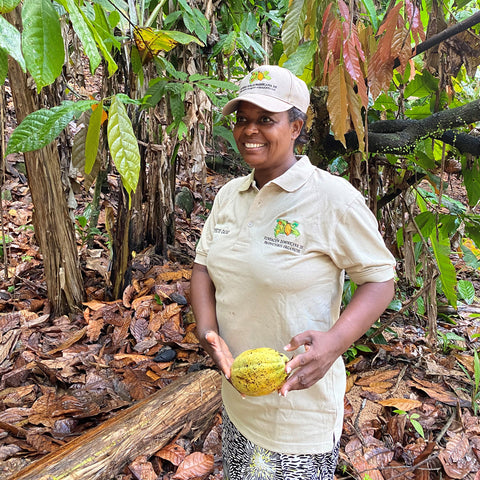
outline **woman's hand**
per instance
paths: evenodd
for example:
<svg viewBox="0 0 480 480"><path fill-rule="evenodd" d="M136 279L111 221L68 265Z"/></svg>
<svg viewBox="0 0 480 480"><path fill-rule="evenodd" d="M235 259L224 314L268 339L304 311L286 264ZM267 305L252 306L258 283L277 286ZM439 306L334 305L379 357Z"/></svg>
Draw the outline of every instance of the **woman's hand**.
<svg viewBox="0 0 480 480"><path fill-rule="evenodd" d="M204 339L206 343L206 348L214 361L226 378L230 380L231 366L234 360L232 355L227 345L223 339L215 332L215 331L211 330L205 333Z"/></svg>
<svg viewBox="0 0 480 480"><path fill-rule="evenodd" d="M299 390L309 388L323 377L334 362L342 353L335 344L335 339L332 339L330 333L310 330L294 336L284 350L291 352L296 350L303 345L305 348L305 352L294 356L286 365L286 372L291 374L279 391L281 395L286 396L287 392L293 390Z"/></svg>
<svg viewBox="0 0 480 480"><path fill-rule="evenodd" d="M337 358L343 354L357 339L361 337L380 316L392 299L394 292L394 279L385 282L367 283L358 286L351 300L336 322L328 332L308 331L296 335L285 348L286 351L294 351L302 345L305 345L305 352L296 356L286 364L286 371L292 373L280 390L280 394L285 396L288 391L308 388L322 378Z"/></svg>

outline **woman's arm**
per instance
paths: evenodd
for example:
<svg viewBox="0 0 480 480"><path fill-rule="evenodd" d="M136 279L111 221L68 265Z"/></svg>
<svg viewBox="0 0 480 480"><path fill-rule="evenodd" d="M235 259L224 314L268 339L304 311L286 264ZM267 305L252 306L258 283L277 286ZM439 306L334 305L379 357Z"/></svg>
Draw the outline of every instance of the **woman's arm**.
<svg viewBox="0 0 480 480"><path fill-rule="evenodd" d="M225 376L229 379L231 366L233 362L233 357L228 347L222 338L218 334L218 326L216 317L215 288L213 283L208 273L208 269L202 265L194 263L190 287L191 293L191 302L196 321L196 329L197 335L202 346L208 353Z"/></svg>
<svg viewBox="0 0 480 480"><path fill-rule="evenodd" d="M299 354L286 364L287 371L293 372L280 390L280 394L286 395L288 391L308 388L322 378L337 358L341 356L351 345L367 331L380 316L389 304L394 294L394 279L384 282L363 284L357 288L351 300L336 322L328 332L312 331L307 331L294 336L284 350L293 351L303 345L305 346L305 353Z"/></svg>

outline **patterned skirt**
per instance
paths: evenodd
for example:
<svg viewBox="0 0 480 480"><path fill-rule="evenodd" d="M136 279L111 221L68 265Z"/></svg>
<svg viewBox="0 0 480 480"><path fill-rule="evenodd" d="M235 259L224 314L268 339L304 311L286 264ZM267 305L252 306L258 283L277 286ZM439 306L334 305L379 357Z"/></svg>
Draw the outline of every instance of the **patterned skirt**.
<svg viewBox="0 0 480 480"><path fill-rule="evenodd" d="M338 458L339 442L331 452L323 454L301 454L297 455L278 453L259 447L244 437L232 423L223 409L223 422L222 445L224 479L229 480L333 480Z"/></svg>

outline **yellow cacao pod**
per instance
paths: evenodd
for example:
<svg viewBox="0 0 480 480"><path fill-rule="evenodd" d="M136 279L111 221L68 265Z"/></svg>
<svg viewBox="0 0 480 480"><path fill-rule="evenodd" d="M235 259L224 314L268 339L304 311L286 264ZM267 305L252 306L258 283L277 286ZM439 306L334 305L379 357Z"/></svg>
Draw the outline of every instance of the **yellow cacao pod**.
<svg viewBox="0 0 480 480"><path fill-rule="evenodd" d="M287 356L271 348L255 348L257 349L246 350L236 357L232 365L231 372L231 382L236 389L241 393L250 396L259 396L269 394L279 389L283 384L288 376L285 370L285 366L289 359Z"/></svg>

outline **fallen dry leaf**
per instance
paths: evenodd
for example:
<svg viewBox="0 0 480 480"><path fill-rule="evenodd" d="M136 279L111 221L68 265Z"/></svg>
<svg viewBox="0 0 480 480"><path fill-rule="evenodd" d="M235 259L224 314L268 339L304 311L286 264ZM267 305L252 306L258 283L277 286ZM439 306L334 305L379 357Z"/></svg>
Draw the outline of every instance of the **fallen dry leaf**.
<svg viewBox="0 0 480 480"><path fill-rule="evenodd" d="M128 468L134 475L137 480L157 480L158 477L153 468L152 464L148 461L146 456L142 455L134 459L134 461L130 464Z"/></svg>
<svg viewBox="0 0 480 480"><path fill-rule="evenodd" d="M185 449L181 446L175 443L171 443L161 449L155 453L155 456L159 457L172 463L173 465L177 466L186 458L186 453Z"/></svg>
<svg viewBox="0 0 480 480"><path fill-rule="evenodd" d="M399 410L408 411L422 406L422 402L417 400L412 399L398 398L388 398L390 399L382 400L378 401L378 403L384 406L389 407L393 407Z"/></svg>
<svg viewBox="0 0 480 480"><path fill-rule="evenodd" d="M458 479L463 479L471 472L476 472L479 468L478 462L469 443L468 436L462 432L457 434L447 442L445 449L440 452L439 458L446 472L451 478Z"/></svg>
<svg viewBox="0 0 480 480"><path fill-rule="evenodd" d="M389 380L398 376L400 370L397 369L393 370L389 370L381 372L371 374L358 378L355 382L356 385L363 386L368 386L374 383L383 382Z"/></svg>
<svg viewBox="0 0 480 480"><path fill-rule="evenodd" d="M178 467L177 471L171 479L182 480L187 480L205 475L213 471L214 461L213 455L207 454L200 452L194 452L186 457L182 463Z"/></svg>

